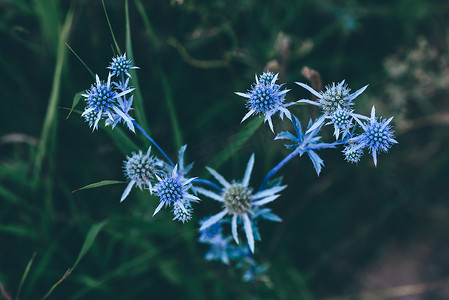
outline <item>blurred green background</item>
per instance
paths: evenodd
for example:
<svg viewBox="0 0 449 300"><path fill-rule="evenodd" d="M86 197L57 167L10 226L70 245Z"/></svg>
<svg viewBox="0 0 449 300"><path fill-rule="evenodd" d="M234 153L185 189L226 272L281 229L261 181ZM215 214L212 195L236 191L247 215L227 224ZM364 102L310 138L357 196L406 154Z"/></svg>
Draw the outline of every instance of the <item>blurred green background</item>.
<svg viewBox="0 0 449 300"><path fill-rule="evenodd" d="M244 101L233 91L247 91L255 75L267 68L280 74L281 81L292 91L287 94L287 102L310 96L293 82L309 82L300 74L304 65L318 71L325 85L345 79L354 91L368 83L369 87L357 100L357 111L367 114L374 103L378 114L393 118L398 144L386 155L380 155L377 169L367 154L357 167L344 162L340 150L320 151L326 167L318 178L308 158L295 159L280 171L288 188L270 207L285 220L281 223L261 222L262 242L256 243L256 261L270 265L266 275L254 283L244 283L237 269L202 259L207 247L197 243L197 221L220 210L220 206L207 199L195 206L195 218L186 225L173 222L168 209L151 218L157 199L135 189L124 203L118 203L125 184L72 192L78 188L104 179L123 180L122 161L132 151L149 147L144 138L119 129L102 129L93 133L76 112L66 119L75 94L90 87L95 80L65 44L66 42L96 74L105 79L114 44L101 1L1 0L0 5L0 154L0 299L65 299L449 299L449 127L449 2L433 0L370 0L222 1L142 1L106 1L105 6L120 49L131 55L140 69L134 79L138 81L142 98L137 118L173 159L179 146L188 143L186 161L196 161L191 175L207 177L204 166L212 166L227 178L241 177L251 152L256 153L256 165L251 184L258 186L268 171L288 153L281 142L272 140L274 136L257 118L239 124L245 113ZM291 109L304 124L319 113L311 106L296 106ZM275 117L277 131L292 128ZM332 132L327 127L322 136L330 141Z"/></svg>

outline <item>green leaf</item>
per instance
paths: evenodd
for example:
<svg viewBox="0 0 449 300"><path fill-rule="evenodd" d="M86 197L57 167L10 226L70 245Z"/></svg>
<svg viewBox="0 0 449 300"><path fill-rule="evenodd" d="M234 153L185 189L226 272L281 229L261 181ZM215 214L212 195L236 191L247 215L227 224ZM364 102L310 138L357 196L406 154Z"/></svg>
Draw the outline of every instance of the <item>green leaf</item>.
<svg viewBox="0 0 449 300"><path fill-rule="evenodd" d="M72 104L71 108L68 115L67 115L66 119L68 119L70 116L72 112L76 106L79 102L82 97L82 93L84 92L79 92L75 94Z"/></svg>
<svg viewBox="0 0 449 300"><path fill-rule="evenodd" d="M116 50L117 51L120 56L121 54L121 52L115 37L110 21L105 5L104 0L102 0L102 4L104 11L105 15L108 25Z"/></svg>
<svg viewBox="0 0 449 300"><path fill-rule="evenodd" d="M106 219L105 221L95 224L92 226L87 235L83 245L77 258L75 262L72 267L68 269L58 282L55 283L45 295L40 299L42 300L46 299L49 295L50 296L54 289L64 280L71 274L78 264L92 246L98 234L103 227L106 223Z"/></svg>
<svg viewBox="0 0 449 300"><path fill-rule="evenodd" d="M135 69L131 69L129 72L131 76L130 80L135 89L133 93L134 96L133 101L134 111L136 115L136 119L139 124L145 131L149 133L149 127L146 114L144 108L144 102L143 97L140 91L139 81L137 73ZM129 8L128 1L126 1L125 4L126 31L126 50L127 56L131 61L136 62L133 55L132 40L131 34L129 12ZM144 138L141 139L145 140Z"/></svg>
<svg viewBox="0 0 449 300"><path fill-rule="evenodd" d="M95 78L95 74L94 73L81 58L69 45L70 44L66 43L65 44L69 49L78 59L88 71L92 76L94 78Z"/></svg>
<svg viewBox="0 0 449 300"><path fill-rule="evenodd" d="M126 181L107 180L106 180L101 181L96 183L93 183L77 189L71 192L73 193L81 190L95 188L103 186L117 184L126 183Z"/></svg>
<svg viewBox="0 0 449 300"><path fill-rule="evenodd" d="M34 252L26 267L23 275L20 282L16 296L15 300L19 300L20 293L23 285L27 277L34 260L36 255L36 252Z"/></svg>

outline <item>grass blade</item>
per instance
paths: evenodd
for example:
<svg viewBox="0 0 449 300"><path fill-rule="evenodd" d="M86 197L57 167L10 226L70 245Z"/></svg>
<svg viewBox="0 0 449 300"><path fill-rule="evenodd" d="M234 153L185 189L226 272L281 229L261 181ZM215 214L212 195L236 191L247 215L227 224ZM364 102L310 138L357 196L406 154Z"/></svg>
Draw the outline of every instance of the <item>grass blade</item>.
<svg viewBox="0 0 449 300"><path fill-rule="evenodd" d="M119 55L121 55L121 52L115 37L107 12L105 5L104 0L102 0L102 3L106 19L108 24L114 44Z"/></svg>
<svg viewBox="0 0 449 300"><path fill-rule="evenodd" d="M27 277L34 260L36 255L36 252L34 252L31 258L26 267L23 275L20 282L16 296L15 300L19 300L21 290L24 283Z"/></svg>
<svg viewBox="0 0 449 300"><path fill-rule="evenodd" d="M100 231L104 226L106 224L106 220L104 221L96 224L92 226L87 235L83 245L77 258L75 262L72 267L68 269L58 282L55 283L45 295L40 299L43 300L47 298L48 298L56 287L70 275L84 256L85 256L88 251L92 246L97 236Z"/></svg>
<svg viewBox="0 0 449 300"><path fill-rule="evenodd" d="M90 189L104 186L116 184L126 183L126 181L107 180L106 180L104 180L102 181L90 184L72 191L72 193L74 193L78 191L86 189Z"/></svg>
<svg viewBox="0 0 449 300"><path fill-rule="evenodd" d="M159 67L159 76L161 80L163 91L164 91L165 99L173 131L174 142L178 150L183 144L182 132L179 124L173 99L172 92L170 85L164 72Z"/></svg>
<svg viewBox="0 0 449 300"><path fill-rule="evenodd" d="M61 31L56 58L56 63L49 103L47 110L41 135L41 137L37 152L36 151L35 161L34 176L35 180L38 179L42 166L44 158L48 148L51 147L49 138L56 128L57 116L57 109L59 98L61 83L62 71L64 63L64 59L66 54L66 49L64 45L64 41L67 40L70 30L73 18L73 10L69 10L66 17L64 24Z"/></svg>
<svg viewBox="0 0 449 300"><path fill-rule="evenodd" d="M67 119L69 118L72 112L76 106L79 102L82 97L82 93L84 92L79 92L77 93L76 93L73 100L71 109L70 109L69 113L66 118Z"/></svg>
<svg viewBox="0 0 449 300"><path fill-rule="evenodd" d="M143 101L143 97L140 91L140 87L139 86L137 73L135 69L131 69L130 72L132 84L135 88L133 94L134 96L133 101L134 111L136 115L136 119L141 127L147 132L149 132L149 128L147 120L147 117L145 113ZM133 54L132 42L130 26L129 12L129 8L128 1L126 1L125 4L126 31L126 49L128 58L135 62Z"/></svg>
<svg viewBox="0 0 449 300"><path fill-rule="evenodd" d="M83 65L86 68L93 78L95 78L95 74L87 65L81 58L82 57L78 56L76 52L70 47L68 43L65 43L65 44L69 49L77 58Z"/></svg>

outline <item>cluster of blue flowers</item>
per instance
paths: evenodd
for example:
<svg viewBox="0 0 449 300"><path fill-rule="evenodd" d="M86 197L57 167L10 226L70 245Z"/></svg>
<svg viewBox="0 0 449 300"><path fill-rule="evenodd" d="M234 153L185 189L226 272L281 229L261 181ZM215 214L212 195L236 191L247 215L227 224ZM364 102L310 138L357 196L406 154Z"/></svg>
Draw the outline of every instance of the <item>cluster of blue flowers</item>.
<svg viewBox="0 0 449 300"><path fill-rule="evenodd" d="M127 100L127 95L135 89L128 87L130 77L129 70L138 68L131 64L130 60L126 58L126 54L116 57L108 68L113 71L109 74L106 82L100 80L96 74L96 81L86 93L81 95L85 97L87 104L82 115L86 121L93 130L98 129L99 120L105 119L105 125L112 125L113 129L120 121L125 122L130 130L134 132L133 118L129 114L132 105L133 97L129 96ZM117 82L110 82L113 76L118 78ZM127 78L125 80L125 74Z"/></svg>
<svg viewBox="0 0 449 300"><path fill-rule="evenodd" d="M122 195L120 201L124 201L134 187L145 189L160 199L153 215L157 214L164 207L172 207L173 219L183 223L191 220L193 211L192 204L200 200L199 195L220 202L221 211L200 221L199 242L209 245L209 249L204 257L208 260L217 260L227 264L234 262L237 267L243 269L244 279L248 281L254 280L265 271L266 265L257 264L252 255L255 251L255 241L261 241L258 224L261 219L280 223L281 218L271 211L266 205L280 197L280 194L287 186L271 177L293 158L307 153L318 175L325 164L316 151L320 149L342 147L346 162L359 163L365 149L371 154L376 165L379 152L387 152L392 145L397 143L391 123L392 118L386 119L375 116L375 107L369 117L354 112L354 99L366 90L366 85L352 94L344 81L327 86L325 91L316 91L305 83L296 83L310 92L316 99L304 99L286 103L285 98L288 90L283 88L283 84L276 84L279 75L267 72L255 77L255 81L246 93L238 92L236 94L245 98L248 112L243 118L242 122L254 115L264 118L272 132L275 132L272 118L278 111L281 121L285 115L292 123L295 133L284 131L277 134L274 139L290 140L292 143L285 145L291 152L268 173L260 186L256 188L250 181L255 162L255 154L251 155L241 179L227 180L213 168L206 168L215 181L188 176L193 164L184 166L185 145L179 150L177 164L173 163L167 155L130 115L133 98L131 94L134 89L129 86L130 70L136 68L125 54L114 58L108 68L110 72L105 83L96 76L96 82L83 94L87 104L82 115L92 129L98 129L99 122L104 119L106 126L111 125L113 129L118 123L123 123L134 133L136 128L163 154L163 159L151 154L151 146L147 151L134 153L127 157L123 164L124 175L129 182ZM302 103L311 104L320 108L322 115L314 121L310 120L304 131L299 120L287 109L291 106ZM327 125L333 125L335 141L321 142L320 130ZM246 243L240 243L239 231L244 233Z"/></svg>

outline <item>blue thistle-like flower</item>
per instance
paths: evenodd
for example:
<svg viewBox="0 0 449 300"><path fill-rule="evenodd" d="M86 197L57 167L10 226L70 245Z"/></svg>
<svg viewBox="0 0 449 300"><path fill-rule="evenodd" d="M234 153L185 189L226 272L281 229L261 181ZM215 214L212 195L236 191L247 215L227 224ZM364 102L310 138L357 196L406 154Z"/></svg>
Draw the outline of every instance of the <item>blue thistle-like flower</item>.
<svg viewBox="0 0 449 300"><path fill-rule="evenodd" d="M130 181L128 185L122 195L120 202L124 201L129 194L132 188L137 185L141 190L143 186L147 186L151 193L153 187L152 182L156 181L156 176L160 177L165 176L166 171L166 167L164 162L154 156L150 156L151 150L150 146L148 150L144 155L141 150L137 153L134 153L124 161L123 166L125 177Z"/></svg>
<svg viewBox="0 0 449 300"><path fill-rule="evenodd" d="M259 78L255 75L256 82L247 93L236 92L237 95L247 98L246 102L246 106L249 111L243 118L241 122L245 121L248 118L253 115L264 115L264 122L268 121L270 129L274 132L273 126L271 118L275 113L279 112L280 118L283 119L284 113L291 120L291 115L287 108L287 107L295 103L284 104L286 93L290 90L281 90L282 85L277 84L275 83L278 77L278 74L274 74L270 72L264 72Z"/></svg>
<svg viewBox="0 0 449 300"><path fill-rule="evenodd" d="M377 167L377 152L386 152L390 149L393 144L398 143L395 139L394 132L390 123L393 117L386 120L379 117L378 119L375 115L375 109L373 105L371 112L371 116L366 124L359 122L364 131L362 134L351 139L350 138L350 142L356 144L355 149L362 149L367 147L373 158L374 163Z"/></svg>
<svg viewBox="0 0 449 300"><path fill-rule="evenodd" d="M164 179L157 185L156 189L157 193L160 198L161 202L165 202L163 204L170 205L178 201L183 198L184 193L182 184L178 178L176 177L167 177L169 178Z"/></svg>
<svg viewBox="0 0 449 300"><path fill-rule="evenodd" d="M132 122L132 118L120 108L120 104L119 99L125 95L133 91L135 89L128 89L119 93L116 92L111 86L111 74L109 73L107 82L105 83L100 81L98 75L96 75L96 82L85 94L81 94L86 98L87 105L81 116L90 115L89 120L92 120L92 113L96 114L95 120L91 126L93 130L98 129L98 123L103 118L109 119L111 122L115 122L114 115L118 115L124 119L130 130L134 131L134 126Z"/></svg>
<svg viewBox="0 0 449 300"><path fill-rule="evenodd" d="M345 156L345 160L351 163L356 164L360 161L361 157L363 154L363 150L362 148L358 148L353 144L346 146L343 151L343 152Z"/></svg>
<svg viewBox="0 0 449 300"><path fill-rule="evenodd" d="M203 230L199 230L200 232L199 242L210 245L210 249L205 253L205 259L209 261L214 260L221 261L226 264L229 264L230 254L235 251L235 246L230 244L231 236L225 238L222 234L223 229L222 226L223 221L219 221ZM200 227L211 218L209 217L200 221Z"/></svg>
<svg viewBox="0 0 449 300"><path fill-rule="evenodd" d="M342 107L338 107L338 109L332 114L330 122L326 123L326 125L333 124L334 126L334 136L338 139L341 132L343 138L350 134L350 130L353 125L352 123L353 119L353 115L354 115L352 110L344 110L340 108Z"/></svg>
<svg viewBox="0 0 449 300"><path fill-rule="evenodd" d="M126 57L126 53L125 53L121 56L119 56L112 58L112 62L110 64L107 68L111 70L112 77L113 76L119 76L124 74L125 75L129 77L131 77L130 73L129 75L129 70L132 69L138 69L138 67L132 65L132 61Z"/></svg>
<svg viewBox="0 0 449 300"><path fill-rule="evenodd" d="M173 206L172 213L173 211L174 216L173 220L177 220L183 223L184 223L190 220L192 216L192 212L193 210L191 206L190 202L186 201L187 202L182 203L182 206L178 204L181 202L175 202Z"/></svg>
<svg viewBox="0 0 449 300"><path fill-rule="evenodd" d="M322 111L322 116L318 118L314 125L309 130L311 131L325 123L326 118L330 120L326 125L330 124L334 124L334 134L338 140L338 138L341 130L343 132L343 136L347 135L352 124L353 119L358 122L362 119L369 119L365 116L353 113L352 107L354 106L354 99L362 93L364 92L368 85L365 86L350 95L350 90L343 79L339 84L332 83L332 85L326 87L325 91L318 92L306 84L299 82L296 83L310 92L317 97L316 101L305 99L298 100L297 103L308 103L320 107Z"/></svg>
<svg viewBox="0 0 449 300"><path fill-rule="evenodd" d="M366 89L368 85L365 86L350 95L350 90L344 80L338 84L332 83L332 85L326 86L326 90L323 92L318 92L306 84L299 82L295 83L306 89L318 98L317 101L313 101L306 99L302 99L297 102L307 103L315 105L320 107L325 115L331 116L339 107L344 110L351 110L354 104L354 99L359 95Z"/></svg>
<svg viewBox="0 0 449 300"><path fill-rule="evenodd" d="M119 109L126 115L128 116L131 121L135 119L129 116L129 111L133 110L132 106L133 100L133 96L131 96L128 100L124 97L122 98L118 98L117 101ZM105 124L106 126L111 125L113 130L117 124L121 122L126 123L126 121L121 115L117 114L112 114L112 118L110 118L106 119Z"/></svg>
<svg viewBox="0 0 449 300"><path fill-rule="evenodd" d="M319 175L324 165L323 161L318 155L315 151L320 149L329 148L335 148L335 146L342 143L338 141L333 143L320 143L321 136L317 136L318 131L320 130L323 125L323 122L317 125L317 122L320 122L319 119L312 123L312 120L309 121L307 129L304 134L300 121L294 115L294 120L292 121L295 131L296 135L286 131L279 133L275 138L275 140L280 139L286 139L294 142L294 144L285 145L286 148L296 151L299 156L302 156L306 152L312 162L316 172L318 176Z"/></svg>
<svg viewBox="0 0 449 300"><path fill-rule="evenodd" d="M200 227L200 231L206 230L209 227L222 220L227 216L231 216L231 227L232 235L237 244L239 243L237 231L237 224L241 219L243 222L243 226L246 236L249 248L254 254L254 237L251 217L255 209L276 199L280 196L278 193L287 187L285 186L276 186L254 193L251 187L249 187L249 182L254 164L254 154L250 156L242 182L234 182L230 183L221 175L213 169L207 168L208 170L223 187L220 194L201 188L196 188L199 193L219 202L223 204L223 210L219 213L206 220Z"/></svg>
<svg viewBox="0 0 449 300"><path fill-rule="evenodd" d="M277 77L278 75L271 72L264 72L263 74L259 76L258 81L260 84L269 85L277 80ZM256 77L256 81L257 83L257 79Z"/></svg>
<svg viewBox="0 0 449 300"><path fill-rule="evenodd" d="M217 260L222 262L225 264L229 264L230 260L231 253L235 251L236 246L230 244L232 237L230 236L225 237L221 234L218 234L209 240L205 241L200 241L200 242L209 244L210 248L205 255L205 259L209 261Z"/></svg>
<svg viewBox="0 0 449 300"><path fill-rule="evenodd" d="M190 202L195 202L201 200L195 196L188 193L188 190L192 187L191 183L195 178L187 179L183 177L177 172L178 168L179 167L175 166L170 176L166 176L164 179L156 175L156 178L160 181L157 185L153 187L153 191L156 192L160 199L160 203L155 210L153 216L157 214L162 207L166 206L177 205L176 209L177 213L175 213L175 219L179 220L183 219L187 220L187 216L189 216L188 219L190 219L191 212L190 207ZM182 210L185 215L181 215L180 211L178 210Z"/></svg>
<svg viewBox="0 0 449 300"><path fill-rule="evenodd" d="M94 110L92 110L82 115L86 123L87 122L89 126L89 127L93 127L97 119L97 115Z"/></svg>

